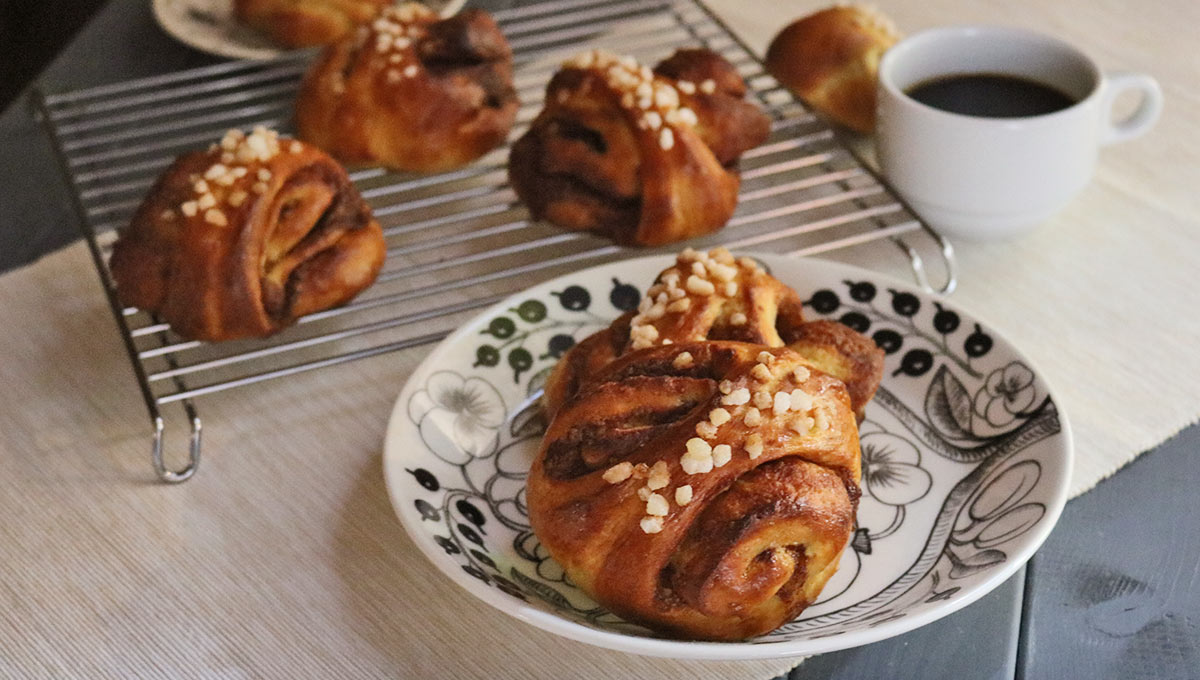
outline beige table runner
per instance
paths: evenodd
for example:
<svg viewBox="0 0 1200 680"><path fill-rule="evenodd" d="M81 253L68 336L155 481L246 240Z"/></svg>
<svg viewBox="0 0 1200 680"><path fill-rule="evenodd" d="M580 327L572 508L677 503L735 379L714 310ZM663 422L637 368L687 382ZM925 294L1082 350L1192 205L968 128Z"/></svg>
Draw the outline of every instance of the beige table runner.
<svg viewBox="0 0 1200 680"><path fill-rule="evenodd" d="M147 417L85 250L77 245L0 279L0 607L0 677L166 677L766 678L791 668L793 660L715 663L644 658L596 649L542 632L486 606L443 578L407 538L388 504L380 472L380 450L386 419L402 383L429 348L410 350L235 391L202 402L205 424L205 465L195 480L174 488L154 483L149 466ZM1029 355L1054 386L1075 433L1078 458L1071 490L1076 494L1200 417L1200 318L1196 279L1200 238L1200 137L1193 129L1200 107L1192 79L1197 69L1169 46L1183 44L1182 26L1198 24L1194 3L1176 2L1090 14L1082 0L1049 5L1023 0L1024 14L990 3L941 0L887 8L909 30L938 22L984 20L1040 27L1085 46L1106 66L1152 71L1164 84L1168 109L1157 129L1144 139L1105 151L1096 181L1064 213L1027 238L995 246L959 245L962 285L952 300L983 317ZM799 2L739 3L731 19L759 51L777 25L816 6ZM889 247L848 252L838 258L906 277L906 266ZM1139 47L1122 42L1123 35L1144 35ZM1167 4L1192 18L1167 18Z"/></svg>

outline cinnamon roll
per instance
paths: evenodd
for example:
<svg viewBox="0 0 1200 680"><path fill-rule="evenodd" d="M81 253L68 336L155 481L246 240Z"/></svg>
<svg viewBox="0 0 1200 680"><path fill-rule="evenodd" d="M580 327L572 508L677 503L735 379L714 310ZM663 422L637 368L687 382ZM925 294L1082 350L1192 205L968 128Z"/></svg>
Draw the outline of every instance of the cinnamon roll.
<svg viewBox="0 0 1200 680"><path fill-rule="evenodd" d="M210 149L181 156L162 174L114 245L110 266L121 302L157 315L183 337L211 341L272 335L303 315L345 303L374 281L386 253L381 227L339 163L316 148L260 128L248 136L234 129Z"/></svg>
<svg viewBox="0 0 1200 680"><path fill-rule="evenodd" d="M735 211L740 180L735 167L740 156L766 139L770 120L756 107L743 99L747 88L735 68L715 52L699 49L681 50L651 70L632 59L601 51L586 52L567 62L548 84L544 108L512 149L509 162L510 183L535 218L543 218L569 230L592 230L623 244L660 245L709 233L723 227Z"/></svg>
<svg viewBox="0 0 1200 680"><path fill-rule="evenodd" d="M531 525L544 546L580 588L619 615L675 637L732 641L765 633L793 618L814 601L834 571L854 528L860 477L860 452L855 418L844 383L819 371L791 349L724 341L706 341L654 346L622 355L588 378L557 408L528 477L527 498Z"/></svg>
<svg viewBox="0 0 1200 680"><path fill-rule="evenodd" d="M722 340L732 340L773 347L787 346L805 357L814 368L830 374L847 384L855 413L860 420L882 377L884 352L869 338L836 321L804 319L802 298L749 258L736 258L720 247L708 253L685 249L674 265L661 273L636 311L621 316L608 327L583 340L565 354L552 371L545 386L545 404L550 415L605 365L630 352L659 344Z"/></svg>
<svg viewBox="0 0 1200 680"><path fill-rule="evenodd" d="M356 34L328 47L304 76L297 99L295 117L299 136L348 164L377 164L404 171L437 172L464 165L503 143L519 108L512 80L512 51L494 20L484 10L467 10L443 20L423 5L410 3L388 8Z"/></svg>

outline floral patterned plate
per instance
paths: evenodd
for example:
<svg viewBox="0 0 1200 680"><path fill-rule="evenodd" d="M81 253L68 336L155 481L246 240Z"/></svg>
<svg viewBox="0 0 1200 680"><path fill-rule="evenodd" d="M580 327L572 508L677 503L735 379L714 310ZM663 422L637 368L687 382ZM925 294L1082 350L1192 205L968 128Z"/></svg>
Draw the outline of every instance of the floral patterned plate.
<svg viewBox="0 0 1200 680"><path fill-rule="evenodd" d="M385 440L384 473L392 503L412 539L438 568L473 595L530 624L587 643L635 653L682 658L743 659L813 654L866 644L916 628L975 601L1014 573L1045 540L1065 503L1072 456L1071 432L1050 390L1031 363L982 322L948 302L872 272L830 262L763 255L755 258L803 297L808 318L832 317L872 337L887 354L884 379L861 427L863 490L856 530L837 571L817 601L798 617L770 634L736 644L667 640L611 614L574 587L532 534L527 521L524 479L545 426L537 403L542 383L557 358L575 343L639 302L640 295L673 258L654 257L611 263L544 283L499 303L447 338L416 370L398 397Z"/></svg>

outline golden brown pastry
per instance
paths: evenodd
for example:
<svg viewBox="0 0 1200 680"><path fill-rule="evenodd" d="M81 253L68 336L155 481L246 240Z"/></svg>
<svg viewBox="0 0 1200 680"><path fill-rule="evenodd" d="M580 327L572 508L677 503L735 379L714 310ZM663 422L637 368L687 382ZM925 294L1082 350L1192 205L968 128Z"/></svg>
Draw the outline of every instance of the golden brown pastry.
<svg viewBox="0 0 1200 680"><path fill-rule="evenodd" d="M383 262L386 249L381 228L342 167L322 151L298 141L280 138L272 131L258 128L248 136L234 129L209 150L187 154L177 159L160 177L115 244L109 265L122 302L157 315L183 337L211 341L269 335L289 325L302 315L343 304L372 283Z"/></svg>
<svg viewBox="0 0 1200 680"><path fill-rule="evenodd" d="M774 37L766 53L765 66L773 76L813 108L837 122L861 133L871 133L875 123L875 94L878 64L882 56L900 37L892 22L872 8L859 6L839 6L820 11L789 24Z"/></svg>
<svg viewBox="0 0 1200 680"><path fill-rule="evenodd" d="M860 477L860 451L855 417L843 382L816 370L792 350L735 342L704 341L655 346L625 354L585 380L576 393L558 407L528 477L527 495L530 521L538 538L579 587L620 616L674 636L698 639L735 640L765 633L788 621L813 602L834 571L854 528Z"/></svg>
<svg viewBox="0 0 1200 680"><path fill-rule="evenodd" d="M596 231L622 244L659 245L706 234L724 226L736 208L740 180L735 167L740 155L764 141L769 132L769 120L758 108L743 99L747 88L734 67L714 52L696 49L679 51L652 70L629 58L601 51L586 52L565 63L548 84L544 108L510 151L509 174L513 189L534 215L568 229Z"/></svg>
<svg viewBox="0 0 1200 680"><path fill-rule="evenodd" d="M382 7L390 4L393 0L233 0L235 16L241 21L266 35L275 42L283 46L293 48L330 44L350 34L358 26L371 20Z"/></svg>
<svg viewBox="0 0 1200 680"><path fill-rule="evenodd" d="M385 9L367 28L327 48L305 75L296 101L295 118L299 136L349 164L378 164L402 171L437 172L464 165L504 142L519 106L512 82L512 51L493 19L483 10L467 10L443 20L422 5L410 3Z"/></svg>
<svg viewBox="0 0 1200 680"><path fill-rule="evenodd" d="M841 323L829 320L813 320L796 325L787 335L786 346L804 357L814 367L841 380L846 384L850 398L859 420L863 418L865 406L872 399L882 377L885 352L877 346L873 340Z"/></svg>
<svg viewBox="0 0 1200 680"><path fill-rule="evenodd" d="M567 352L550 373L545 388L545 400L548 416L609 362L632 351L667 342L676 344L709 340L732 340L774 347L787 346L804 356L813 367L836 377L847 384L854 409L860 420L879 383L883 373L884 352L870 339L836 321L805 321L802 311L803 303L797 293L770 275L749 258L736 259L726 250L721 247L705 254L688 248L680 254L675 265L662 272L643 300L636 315L628 312L608 327L588 337Z"/></svg>

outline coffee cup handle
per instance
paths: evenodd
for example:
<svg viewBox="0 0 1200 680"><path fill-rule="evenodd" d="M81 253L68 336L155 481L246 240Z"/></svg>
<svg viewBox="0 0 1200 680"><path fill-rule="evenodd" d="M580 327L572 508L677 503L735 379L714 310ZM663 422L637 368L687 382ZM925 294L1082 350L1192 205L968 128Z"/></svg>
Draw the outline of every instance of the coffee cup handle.
<svg viewBox="0 0 1200 680"><path fill-rule="evenodd" d="M1120 72L1106 75L1107 82L1101 108L1103 120L1100 143L1105 145L1132 139L1145 133L1155 124L1162 110L1163 98L1160 86L1154 78L1144 74ZM1112 121L1113 110L1116 99L1126 91L1138 91L1141 95L1141 99L1136 110L1122 120Z"/></svg>

